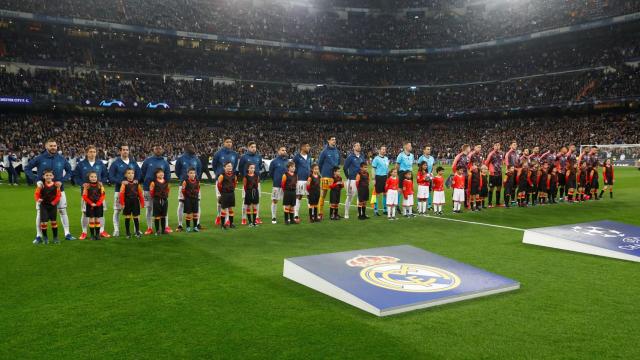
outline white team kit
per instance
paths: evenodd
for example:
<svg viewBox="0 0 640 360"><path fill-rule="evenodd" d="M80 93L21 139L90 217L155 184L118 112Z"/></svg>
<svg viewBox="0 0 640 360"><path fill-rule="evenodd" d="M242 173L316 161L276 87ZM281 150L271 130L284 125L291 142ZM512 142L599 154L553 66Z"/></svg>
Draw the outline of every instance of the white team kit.
<svg viewBox="0 0 640 360"><path fill-rule="evenodd" d="M445 204L445 192L443 191L434 191L433 200L433 204L437 205L441 205Z"/></svg>
<svg viewBox="0 0 640 360"><path fill-rule="evenodd" d="M279 201L283 199L284 192L283 192L282 188L278 187L273 187L272 192L271 199Z"/></svg>
<svg viewBox="0 0 640 360"><path fill-rule="evenodd" d="M296 186L296 195L301 196L306 196L308 195L307 186L307 181L305 180L303 181L297 181Z"/></svg>
<svg viewBox="0 0 640 360"><path fill-rule="evenodd" d="M386 203L387 206L393 206L398 205L398 190L390 189L388 191L387 189L386 200L387 200Z"/></svg>
<svg viewBox="0 0 640 360"><path fill-rule="evenodd" d="M465 198L465 196L464 189L462 189L454 188L453 195L453 201L456 202L464 202Z"/></svg>
<svg viewBox="0 0 640 360"><path fill-rule="evenodd" d="M403 196L403 206L413 206L414 204L414 198L412 193L411 195L407 195L407 196L405 199Z"/></svg>
<svg viewBox="0 0 640 360"><path fill-rule="evenodd" d="M417 198L420 200L428 199L429 197L429 186L419 185L418 184Z"/></svg>
<svg viewBox="0 0 640 360"><path fill-rule="evenodd" d="M356 196L357 196L357 187L356 180L347 180L346 185L346 194L351 197Z"/></svg>

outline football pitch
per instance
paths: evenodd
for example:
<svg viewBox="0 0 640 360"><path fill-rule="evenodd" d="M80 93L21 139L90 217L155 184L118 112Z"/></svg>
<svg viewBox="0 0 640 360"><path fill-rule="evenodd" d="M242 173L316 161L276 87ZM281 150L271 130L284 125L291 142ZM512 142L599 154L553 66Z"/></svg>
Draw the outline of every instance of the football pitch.
<svg viewBox="0 0 640 360"><path fill-rule="evenodd" d="M0 185L0 359L111 358L239 358L342 359L346 358L447 359L640 358L638 339L640 332L640 277L637 263L522 244L523 229L607 219L640 226L640 172L635 168L616 168L614 198L577 204L563 204L511 209L497 208L475 213L452 214L449 190L444 216L387 221L368 210L369 220L359 222L355 206L351 206L351 219L313 224L307 222L306 201L300 209L302 224L284 226L281 205L277 225L270 224L270 182L263 182L260 211L265 224L255 229L238 225L237 229L225 231L213 226L215 199L213 185L202 185L203 232L144 237L140 239L113 238L100 241L61 241L60 245L31 245L35 232L33 187ZM282 277L283 258L402 244L409 244L521 282L521 288L513 292L379 318ZM66 186L72 234L80 234L80 189ZM176 225L177 183L173 185L168 218L173 229ZM113 187L107 187L107 230L111 233Z"/></svg>

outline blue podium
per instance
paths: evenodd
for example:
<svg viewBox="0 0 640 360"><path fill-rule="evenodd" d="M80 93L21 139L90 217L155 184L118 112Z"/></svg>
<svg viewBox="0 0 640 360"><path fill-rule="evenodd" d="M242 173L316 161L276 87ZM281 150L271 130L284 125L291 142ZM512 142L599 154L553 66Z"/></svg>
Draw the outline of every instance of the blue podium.
<svg viewBox="0 0 640 360"><path fill-rule="evenodd" d="M640 262L640 227L612 221L604 220L605 221L590 222L567 225L538 228L529 229L524 232L523 243L595 255L636 262Z"/></svg>
<svg viewBox="0 0 640 360"><path fill-rule="evenodd" d="M284 259L283 276L294 281L378 316L384 316L518 289L520 285L518 282L409 245L402 245Z"/></svg>

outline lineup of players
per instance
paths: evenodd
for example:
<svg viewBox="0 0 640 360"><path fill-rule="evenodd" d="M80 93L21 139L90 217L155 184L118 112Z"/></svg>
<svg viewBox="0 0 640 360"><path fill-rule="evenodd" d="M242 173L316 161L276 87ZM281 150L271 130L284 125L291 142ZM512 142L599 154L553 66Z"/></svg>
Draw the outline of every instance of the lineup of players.
<svg viewBox="0 0 640 360"><path fill-rule="evenodd" d="M415 217L413 206L417 205L417 215L442 215L446 204L445 185L453 188L453 213L459 213L466 209L478 211L495 206L511 207L516 204L520 207L600 199L606 190L613 197L614 171L610 160L600 163L596 145L577 154L574 144L542 153L538 147L519 152L515 140L504 153L499 142L484 157L482 145L463 145L452 164L450 177L445 178L445 167L436 165L429 146L424 147L419 158L415 160L411 142L406 142L394 162L390 160L385 146L380 146L374 159L366 159L357 141L341 166L342 159L336 145L336 137L330 136L315 162L310 156L310 143L302 143L294 156L290 157L285 147L281 147L267 170L254 142L249 142L242 157L233 148L232 139L227 137L210 162L216 181L217 210L215 223L223 229L235 228L236 187L242 181L241 224L254 227L262 224L260 213L261 173L268 171L272 181L271 204L271 222L276 225L278 205L282 201L285 225L299 224L302 200L306 198L309 222L319 222L325 218L325 198L329 197L329 220L348 219L355 198L360 221L368 219L366 211L371 205L376 216L384 215L394 221L400 216ZM48 229L50 225L54 242L58 242L57 214L61 219L66 240L76 239L70 234L64 185L73 176L76 183L80 185L82 239L96 239L112 237L106 230L104 214L107 207L103 183L109 182L115 185L113 203L113 236L120 236L120 217L125 216L125 236L160 235L172 232L168 218L171 171L169 162L164 158L162 146L156 144L151 155L140 165L130 157L128 144L120 145L118 158L108 167L96 157L96 147L88 146L85 157L73 171L67 160L58 153L57 143L52 139L45 142L45 151L28 163L26 174L37 183L35 197L37 204L35 244L48 243ZM208 168L195 153L195 146L187 145L175 164L175 174L178 179L177 231L197 232L201 230L200 180ZM141 231L140 218L143 208L146 216L146 231ZM600 192L599 172L601 167L604 187ZM340 203L342 189L346 192L345 203ZM344 206L343 216L339 214L340 205ZM417 162L418 169L414 175L413 167Z"/></svg>

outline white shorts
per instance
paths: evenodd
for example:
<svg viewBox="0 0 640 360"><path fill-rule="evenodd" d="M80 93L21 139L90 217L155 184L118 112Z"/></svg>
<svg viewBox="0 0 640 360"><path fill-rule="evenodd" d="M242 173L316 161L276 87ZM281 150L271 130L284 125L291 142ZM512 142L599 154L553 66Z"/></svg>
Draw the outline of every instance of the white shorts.
<svg viewBox="0 0 640 360"><path fill-rule="evenodd" d="M464 189L460 189L454 188L453 193L453 201L456 202L464 202L465 198L465 193Z"/></svg>
<svg viewBox="0 0 640 360"><path fill-rule="evenodd" d="M272 192L271 199L277 201L282 200L284 192L283 192L282 188L276 187L275 186L272 190Z"/></svg>
<svg viewBox="0 0 640 360"><path fill-rule="evenodd" d="M67 201L65 192L63 191L62 190L60 199L57 205L56 206L58 210L66 209L67 205ZM36 209L39 213L40 207L40 203L38 202L36 202ZM80 202L84 203L84 201L82 201Z"/></svg>
<svg viewBox="0 0 640 360"><path fill-rule="evenodd" d="M307 181L297 181L296 188L296 195L301 196L307 196L308 194L306 186L307 186Z"/></svg>
<svg viewBox="0 0 640 360"><path fill-rule="evenodd" d="M433 204L437 205L441 205L445 204L445 192L443 191L434 191L433 200Z"/></svg>
<svg viewBox="0 0 640 360"><path fill-rule="evenodd" d="M412 206L414 205L414 201L413 194L409 195L408 194L406 200L403 196L403 206Z"/></svg>
<svg viewBox="0 0 640 360"><path fill-rule="evenodd" d="M418 185L418 187L417 198L420 200L424 200L429 198L429 186Z"/></svg>
<svg viewBox="0 0 640 360"><path fill-rule="evenodd" d="M149 191L143 191L144 205L146 209L147 207L148 211L151 211L153 208L153 204L151 196Z"/></svg>
<svg viewBox="0 0 640 360"><path fill-rule="evenodd" d="M398 205L398 190L395 190L391 189L387 191L386 196L386 205L389 206L393 206Z"/></svg>
<svg viewBox="0 0 640 360"><path fill-rule="evenodd" d="M123 210L123 208L121 204L120 203L119 196L119 192L115 192L114 195L113 204L113 210Z"/></svg>
<svg viewBox="0 0 640 360"><path fill-rule="evenodd" d="M357 196L357 189L356 180L347 180L345 187L346 187L346 192L347 196Z"/></svg>

